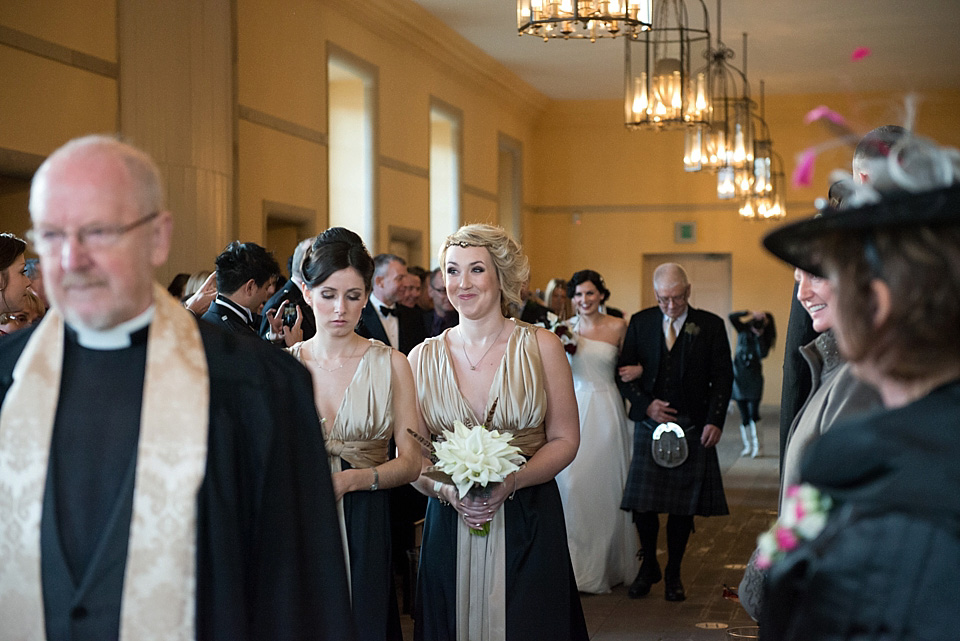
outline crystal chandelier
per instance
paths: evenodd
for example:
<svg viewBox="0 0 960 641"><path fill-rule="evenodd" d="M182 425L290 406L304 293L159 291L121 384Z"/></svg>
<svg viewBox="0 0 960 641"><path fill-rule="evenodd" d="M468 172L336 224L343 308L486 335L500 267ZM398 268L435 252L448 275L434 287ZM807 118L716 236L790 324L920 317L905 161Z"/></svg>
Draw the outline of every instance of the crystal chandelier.
<svg viewBox="0 0 960 641"><path fill-rule="evenodd" d="M634 35L651 28L651 0L518 0L518 31L520 35L527 34L543 38L545 42L551 38L580 39L614 38L620 35Z"/></svg>
<svg viewBox="0 0 960 641"><path fill-rule="evenodd" d="M658 0L653 20L653 29L630 35L625 42L625 124L630 129L647 128L659 129L694 126L708 122L710 113L709 94L709 72L710 34L708 28L709 20L703 0L698 0L701 18L693 25L688 15L684 0Z"/></svg>

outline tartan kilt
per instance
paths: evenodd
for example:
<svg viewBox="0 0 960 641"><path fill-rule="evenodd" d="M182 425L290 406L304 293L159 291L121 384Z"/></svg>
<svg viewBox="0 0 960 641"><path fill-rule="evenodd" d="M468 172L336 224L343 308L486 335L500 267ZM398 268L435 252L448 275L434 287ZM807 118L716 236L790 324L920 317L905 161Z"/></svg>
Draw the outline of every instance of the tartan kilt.
<svg viewBox="0 0 960 641"><path fill-rule="evenodd" d="M705 448L700 444L701 428L685 429L690 454L683 464L675 468L663 468L654 462L651 452L652 436L657 424L651 418L635 423L633 454L620 509L638 512L652 512L682 515L713 516L729 514L724 492L716 448Z"/></svg>

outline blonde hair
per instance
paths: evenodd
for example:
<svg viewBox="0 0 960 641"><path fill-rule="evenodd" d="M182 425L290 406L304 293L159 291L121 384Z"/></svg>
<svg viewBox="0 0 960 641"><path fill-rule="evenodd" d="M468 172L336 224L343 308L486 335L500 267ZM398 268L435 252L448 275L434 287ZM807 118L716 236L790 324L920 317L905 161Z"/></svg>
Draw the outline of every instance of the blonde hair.
<svg viewBox="0 0 960 641"><path fill-rule="evenodd" d="M196 293L210 275L212 270L200 270L191 274L186 283L183 290L183 294L181 298L184 301Z"/></svg>
<svg viewBox="0 0 960 641"><path fill-rule="evenodd" d="M509 314L510 305L523 305L520 293L523 285L529 278L529 263L520 246L502 227L479 223L464 226L446 239L439 253L439 265L444 269L446 253L449 247L455 245L462 247L483 247L488 250L496 271L500 288L501 310L505 315Z"/></svg>
<svg viewBox="0 0 960 641"><path fill-rule="evenodd" d="M544 303L546 307L558 315L561 320L569 318L573 316L573 310L567 290L567 281L559 278L554 278L549 281L544 294ZM557 310L553 306L552 296L557 289L564 294L564 300L561 309Z"/></svg>

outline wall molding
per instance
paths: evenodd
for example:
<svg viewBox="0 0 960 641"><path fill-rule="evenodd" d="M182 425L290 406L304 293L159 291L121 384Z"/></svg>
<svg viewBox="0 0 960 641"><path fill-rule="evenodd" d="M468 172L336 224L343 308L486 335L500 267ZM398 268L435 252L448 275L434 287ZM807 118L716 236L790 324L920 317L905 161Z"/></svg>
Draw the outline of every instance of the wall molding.
<svg viewBox="0 0 960 641"><path fill-rule="evenodd" d="M0 147L0 173L5 175L23 179L31 179L46 157L39 155L7 148Z"/></svg>
<svg viewBox="0 0 960 641"><path fill-rule="evenodd" d="M311 142L324 146L328 146L328 137L326 133L286 120L244 105L238 105L239 119L256 124Z"/></svg>
<svg viewBox="0 0 960 641"><path fill-rule="evenodd" d="M429 169L421 167L384 155L379 155L379 165L384 168L387 168L421 178L429 180Z"/></svg>
<svg viewBox="0 0 960 641"><path fill-rule="evenodd" d="M105 77L116 80L119 76L119 63L104 59L54 43L8 27L0 25L0 43L19 50L52 60Z"/></svg>
<svg viewBox="0 0 960 641"><path fill-rule="evenodd" d="M463 184L462 189L464 195L469 195L477 197L497 203L500 203L497 194L482 189L477 187L466 184Z"/></svg>

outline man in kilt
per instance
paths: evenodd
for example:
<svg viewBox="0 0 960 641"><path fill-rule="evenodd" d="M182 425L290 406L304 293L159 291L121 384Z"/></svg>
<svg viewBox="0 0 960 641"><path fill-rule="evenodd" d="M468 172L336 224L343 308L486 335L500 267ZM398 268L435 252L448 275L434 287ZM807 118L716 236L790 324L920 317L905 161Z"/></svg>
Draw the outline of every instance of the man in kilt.
<svg viewBox="0 0 960 641"><path fill-rule="evenodd" d="M641 568L627 595L636 599L649 593L651 586L665 577L665 599L672 602L686 599L681 579L681 563L695 516L728 515L715 445L721 436L733 380L729 343L722 318L712 313L688 307L691 286L682 266L668 262L656 268L653 281L658 305L632 315L620 357L618 382L622 395L631 402L629 417L635 421L634 449L621 509L632 511L642 547ZM666 468L655 462L651 449L653 434L659 424L672 422L682 427L690 454L680 466ZM667 513L667 561L663 574L656 557L660 513Z"/></svg>

